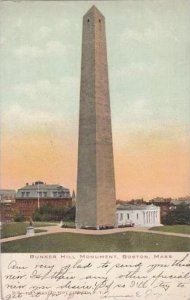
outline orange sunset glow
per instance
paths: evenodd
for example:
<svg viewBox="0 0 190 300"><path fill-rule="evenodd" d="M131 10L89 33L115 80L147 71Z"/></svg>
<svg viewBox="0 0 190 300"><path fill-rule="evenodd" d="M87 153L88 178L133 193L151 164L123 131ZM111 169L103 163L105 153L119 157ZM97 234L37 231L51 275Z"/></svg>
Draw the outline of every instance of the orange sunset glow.
<svg viewBox="0 0 190 300"><path fill-rule="evenodd" d="M180 197L189 193L190 165L189 148L187 144L169 140L164 142L163 138L157 139L153 137L148 139L144 136L136 136L125 142L124 138L120 141L120 145L114 147L115 168L116 186L117 198L127 200L134 198L139 198L150 199L157 196L172 197ZM10 139L4 137L2 147L2 173L3 175L1 184L5 188L19 188L27 182L33 182L39 179L49 183L57 183L62 184L71 189L76 189L77 151L77 136L64 136L61 140L60 136L49 132L40 132L36 129L31 131L24 135L17 135Z"/></svg>

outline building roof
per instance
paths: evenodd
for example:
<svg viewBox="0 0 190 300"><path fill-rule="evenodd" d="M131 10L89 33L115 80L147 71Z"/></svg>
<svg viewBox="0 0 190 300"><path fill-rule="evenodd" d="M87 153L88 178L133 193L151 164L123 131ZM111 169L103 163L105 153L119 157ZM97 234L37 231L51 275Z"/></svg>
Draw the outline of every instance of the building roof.
<svg viewBox="0 0 190 300"><path fill-rule="evenodd" d="M46 184L42 182L36 182L32 184L30 185L31 184L27 184L23 187L18 190L34 190L41 189L45 190L60 189L69 190L69 189L57 184Z"/></svg>
<svg viewBox="0 0 190 300"><path fill-rule="evenodd" d="M31 184L26 183L26 185L18 190L16 194L16 199L20 199L20 198L24 199L39 198L46 198L50 199L50 198L54 199L63 198L71 198L69 189L62 186L58 184L45 184L44 182L40 181L36 181L35 183Z"/></svg>
<svg viewBox="0 0 190 300"><path fill-rule="evenodd" d="M14 194L17 192L15 190L11 189L0 189L0 195L10 194Z"/></svg>
<svg viewBox="0 0 190 300"><path fill-rule="evenodd" d="M119 205L117 206L117 210L147 210L154 209L158 209L158 207L152 204L150 205L139 205L131 204L128 204L124 205Z"/></svg>
<svg viewBox="0 0 190 300"><path fill-rule="evenodd" d="M171 204L175 205L186 204L190 204L190 200L173 200L172 199Z"/></svg>

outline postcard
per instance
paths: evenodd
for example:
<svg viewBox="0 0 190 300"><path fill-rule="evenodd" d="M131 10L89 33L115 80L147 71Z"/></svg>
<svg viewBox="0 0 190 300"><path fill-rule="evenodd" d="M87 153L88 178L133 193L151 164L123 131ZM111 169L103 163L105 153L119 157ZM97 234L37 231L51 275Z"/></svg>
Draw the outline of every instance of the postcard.
<svg viewBox="0 0 190 300"><path fill-rule="evenodd" d="M1 184L0 195L1 217L1 299L46 300L72 299L155 300L189 300L190 266L190 105L189 101L190 87L189 51L190 1L183 0L133 1L1 1L0 57L1 61Z"/></svg>

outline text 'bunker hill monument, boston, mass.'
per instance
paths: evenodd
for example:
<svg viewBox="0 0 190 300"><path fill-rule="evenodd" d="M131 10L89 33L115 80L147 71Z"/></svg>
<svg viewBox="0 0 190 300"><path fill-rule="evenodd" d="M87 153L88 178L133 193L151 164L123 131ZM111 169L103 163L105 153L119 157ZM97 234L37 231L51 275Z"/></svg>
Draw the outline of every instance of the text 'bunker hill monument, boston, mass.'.
<svg viewBox="0 0 190 300"><path fill-rule="evenodd" d="M77 190L76 213L76 228L91 228L99 229L107 227L115 227L116 221L116 204L115 185L113 157L112 134L109 89L106 42L105 23L105 18L97 8L94 5L83 17L82 55L81 72L80 106L79 127L78 158Z"/></svg>

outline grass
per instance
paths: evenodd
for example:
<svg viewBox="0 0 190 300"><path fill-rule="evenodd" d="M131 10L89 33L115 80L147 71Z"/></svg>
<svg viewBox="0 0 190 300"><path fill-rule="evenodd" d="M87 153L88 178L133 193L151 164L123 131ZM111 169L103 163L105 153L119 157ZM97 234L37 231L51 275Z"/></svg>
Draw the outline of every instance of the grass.
<svg viewBox="0 0 190 300"><path fill-rule="evenodd" d="M20 253L24 252L29 253L64 252L156 252L182 252L190 250L190 239L188 238L172 236L165 236L151 233L131 232L124 233L120 233L105 235L89 235L70 233L61 233L42 236L31 237L26 239L10 242L2 243L2 252L16 252Z"/></svg>
<svg viewBox="0 0 190 300"><path fill-rule="evenodd" d="M29 226L29 222L16 222L12 223L4 224L2 225L1 234L1 238L3 238L15 236L24 235L26 232L26 227ZM34 227L37 228L44 226L49 226L54 225L57 223L43 222L34 222ZM35 232L41 232L45 230L35 229Z"/></svg>
<svg viewBox="0 0 190 300"><path fill-rule="evenodd" d="M33 222L34 227L37 227L50 226L58 225L60 223L58 222L39 222L35 221L37 222Z"/></svg>
<svg viewBox="0 0 190 300"><path fill-rule="evenodd" d="M153 227L148 230L162 231L163 232L170 232L177 233L190 234L190 225L165 225L167 226Z"/></svg>

